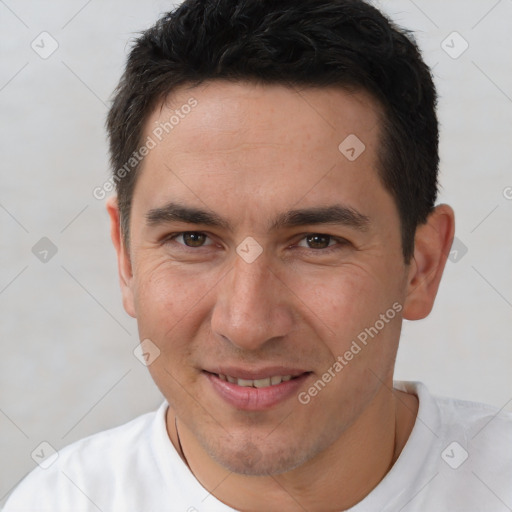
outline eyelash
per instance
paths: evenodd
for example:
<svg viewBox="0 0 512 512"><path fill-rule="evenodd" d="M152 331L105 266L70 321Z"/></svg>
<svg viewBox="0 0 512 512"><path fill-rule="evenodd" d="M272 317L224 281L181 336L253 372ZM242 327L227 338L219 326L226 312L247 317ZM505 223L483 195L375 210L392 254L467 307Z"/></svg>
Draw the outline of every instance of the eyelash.
<svg viewBox="0 0 512 512"><path fill-rule="evenodd" d="M329 242L334 241L338 243L322 249L316 249L305 247L299 247L302 249L315 253L328 254L350 244L350 242L346 239L323 233L312 232L302 235L298 242L300 242L308 237L312 236L329 237ZM207 233L199 231L183 231L185 232L172 233L163 240L164 243L174 242L175 239L186 234L195 234L204 235L211 240L211 238ZM204 245L196 247L192 247L188 246L183 243L176 242L186 250L194 250L209 247Z"/></svg>
<svg viewBox="0 0 512 512"><path fill-rule="evenodd" d="M339 249L339 245L346 245L348 242L344 239L332 236L332 235L321 233L309 233L304 235L300 238L299 243L309 237L315 236L329 238L329 243L333 242L337 242L337 245L329 245L325 248L321 249L316 249L305 246L300 246L301 248L315 252L319 252L326 253Z"/></svg>

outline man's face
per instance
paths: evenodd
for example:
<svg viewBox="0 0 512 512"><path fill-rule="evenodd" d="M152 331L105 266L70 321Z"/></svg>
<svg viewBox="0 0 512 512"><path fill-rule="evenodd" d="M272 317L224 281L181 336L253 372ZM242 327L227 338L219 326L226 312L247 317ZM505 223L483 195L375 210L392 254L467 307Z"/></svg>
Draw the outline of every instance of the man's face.
<svg viewBox="0 0 512 512"><path fill-rule="evenodd" d="M125 295L126 309L137 318L141 341L148 338L160 349L160 355L149 367L152 376L181 421L211 457L232 471L249 474L284 472L318 456L378 403L385 383L390 386L401 323L400 310L404 300L408 269L402 255L399 217L393 199L380 182L377 171L379 136L378 106L368 95L333 89L309 89L300 91L280 86L259 86L243 83L212 82L200 87L179 90L168 103L156 109L147 124L144 139L179 110L183 117L147 156L134 191L130 230L131 275ZM180 108L194 98L198 104L185 116ZM327 372L326 385L313 385Z"/></svg>

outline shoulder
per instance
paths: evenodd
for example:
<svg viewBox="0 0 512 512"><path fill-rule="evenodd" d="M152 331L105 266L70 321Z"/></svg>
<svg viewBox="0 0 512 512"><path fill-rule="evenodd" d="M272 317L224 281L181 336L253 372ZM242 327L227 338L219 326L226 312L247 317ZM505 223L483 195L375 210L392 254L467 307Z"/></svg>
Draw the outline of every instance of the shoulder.
<svg viewBox="0 0 512 512"><path fill-rule="evenodd" d="M412 382L396 381L396 387L404 391L418 395L420 405L420 413L424 413L428 421L436 417L440 434L460 434L464 439L484 442L489 438L494 438L498 435L501 439L510 441L510 449L512 449L512 414L494 406L482 403L443 396L432 395L424 384L420 382Z"/></svg>
<svg viewBox="0 0 512 512"><path fill-rule="evenodd" d="M106 487L111 487L113 483L136 477L137 468L147 467L152 461L143 460L150 458L152 453L151 446L159 416L165 414L163 410L165 403L159 410L142 415L123 425L92 435L67 446L58 451L56 458L45 460L20 483L8 500L4 512L23 510L54 510L55 504L75 503L77 510L82 510L79 505L83 502L87 511L91 500L90 488L96 494Z"/></svg>
<svg viewBox="0 0 512 512"><path fill-rule="evenodd" d="M455 450L460 450L458 444L464 448L471 463L470 467L477 472L481 469L487 469L492 468L494 472L508 475L512 480L512 413L487 404L445 397L436 397L441 417L442 437L448 440L453 439ZM450 447L446 448L451 454Z"/></svg>
<svg viewBox="0 0 512 512"><path fill-rule="evenodd" d="M438 405L440 411L442 423L447 428L461 428L465 431L467 436L475 440L479 439L483 440L498 435L503 439L507 438L511 442L510 446L512 450L512 413L505 411L494 406L482 403L446 397L434 397Z"/></svg>
<svg viewBox="0 0 512 512"><path fill-rule="evenodd" d="M454 454L459 457L461 462L467 458L469 463L463 466L477 470L481 467L486 468L492 467L497 471L501 471L512 477L512 413L487 404L447 397L443 397L430 394L425 385L419 382L400 382L396 383L398 388L417 395L420 404L417 421L413 432L424 426L430 433L436 444L436 449L441 450L440 462L443 457L450 459ZM448 464L453 461L445 460Z"/></svg>
<svg viewBox="0 0 512 512"><path fill-rule="evenodd" d="M401 486L405 474L413 475L407 499L411 501L408 510L420 511L429 510L450 510L493 511L502 510L502 503L512 503L512 414L491 405L448 397L431 395L425 385L418 382L399 382L397 388L417 395L420 404L416 423L403 453L405 459L398 463Z"/></svg>
<svg viewBox="0 0 512 512"><path fill-rule="evenodd" d="M112 466L117 466L138 455L140 447L147 444L151 437L152 428L158 412L154 411L140 416L122 425L90 436L80 440L58 451L58 458L52 467L56 466L53 472L79 466L84 469L93 464L96 472L102 468L107 469ZM98 462L102 463L98 467Z"/></svg>

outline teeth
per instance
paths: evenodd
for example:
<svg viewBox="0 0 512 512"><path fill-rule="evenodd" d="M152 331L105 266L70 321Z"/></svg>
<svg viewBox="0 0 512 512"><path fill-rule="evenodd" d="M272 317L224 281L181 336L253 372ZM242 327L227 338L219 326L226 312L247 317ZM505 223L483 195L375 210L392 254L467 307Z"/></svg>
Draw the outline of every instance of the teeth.
<svg viewBox="0 0 512 512"><path fill-rule="evenodd" d="M265 379L260 379L254 380L254 387L259 388L267 387L271 385L271 378L263 378Z"/></svg>
<svg viewBox="0 0 512 512"><path fill-rule="evenodd" d="M254 385L254 381L253 380L239 379L238 380L237 385L244 387L250 387Z"/></svg>
<svg viewBox="0 0 512 512"><path fill-rule="evenodd" d="M286 382L292 379L292 375L280 376L274 376L266 378L253 380L249 379L239 379L232 377L228 375L218 374L218 376L221 380L236 384L242 387L247 387L262 388L280 384L282 382Z"/></svg>

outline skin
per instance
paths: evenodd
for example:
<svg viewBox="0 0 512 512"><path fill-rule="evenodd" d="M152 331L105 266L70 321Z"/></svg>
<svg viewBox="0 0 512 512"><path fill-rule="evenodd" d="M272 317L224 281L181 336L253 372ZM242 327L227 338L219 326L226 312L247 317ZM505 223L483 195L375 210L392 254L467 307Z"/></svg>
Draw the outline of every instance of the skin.
<svg viewBox="0 0 512 512"><path fill-rule="evenodd" d="M451 207L439 205L417 232L414 259L406 266L402 253L399 218L395 203L378 178L376 153L379 143L379 106L368 94L331 88L296 90L284 87L220 81L177 91L148 118L144 138L193 95L199 103L145 159L134 192L130 228L130 248L123 245L116 199L108 201L112 239L117 252L124 307L138 322L140 340L150 338L162 353L149 367L152 377L168 401L167 426L170 439L178 450L175 422L177 418L184 459L201 484L229 506L244 511L344 510L356 504L378 484L398 457L414 425L418 406L417 397L391 389L402 319L422 319L431 311L453 237L454 217ZM305 391L346 352L359 333L376 322L396 302L404 308L305 406L294 395L268 410L248 412L226 403L213 389L202 369L219 364L248 367L279 365L311 371L299 391ZM323 207L338 203L356 210L369 219L365 230L342 224L309 224L272 230L268 227L280 213L300 208ZM148 225L147 213L171 201L213 212L229 223L229 228L174 221ZM349 134L357 134L367 149L352 163L337 148ZM253 263L246 263L235 250L248 235L254 238L264 251ZM199 231L199 246L187 248L190 238L169 239L170 234ZM330 235L313 245L307 234Z"/></svg>

